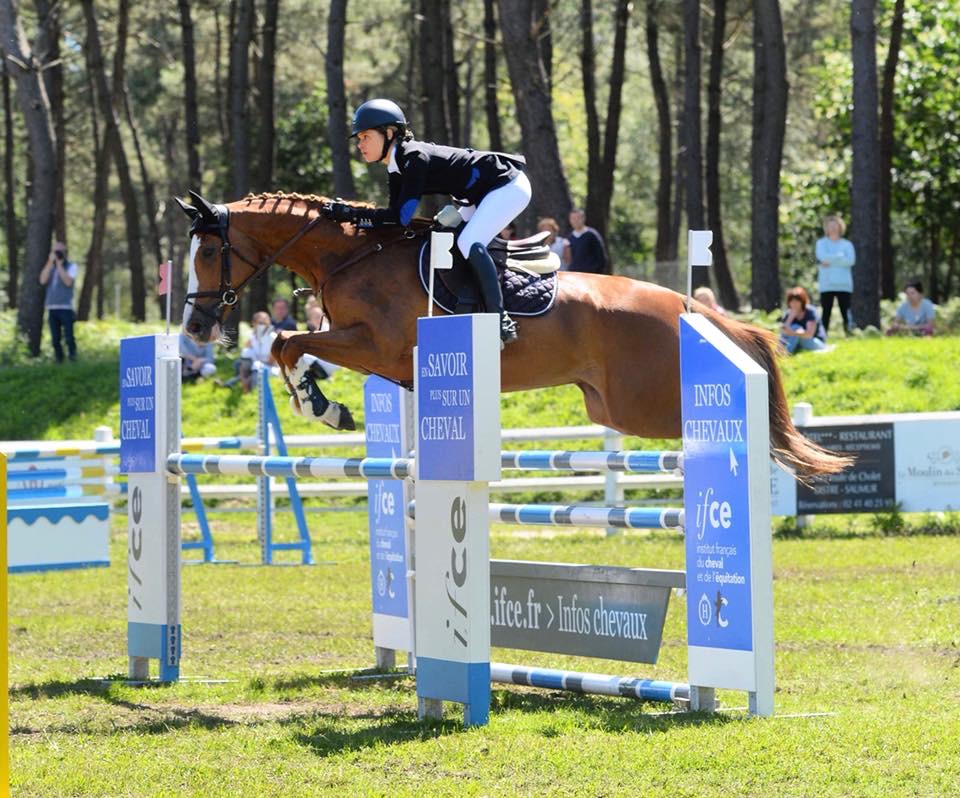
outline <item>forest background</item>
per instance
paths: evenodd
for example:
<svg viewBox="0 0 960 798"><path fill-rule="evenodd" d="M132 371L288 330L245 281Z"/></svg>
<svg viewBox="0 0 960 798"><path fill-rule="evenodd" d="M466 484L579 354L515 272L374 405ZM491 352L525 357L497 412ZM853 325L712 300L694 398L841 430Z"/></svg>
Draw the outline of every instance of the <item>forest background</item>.
<svg viewBox="0 0 960 798"><path fill-rule="evenodd" d="M174 308L182 307L187 236L186 220L171 199L193 189L221 203L255 192L280 191L385 201L383 168L363 166L346 140L351 109L369 97L388 96L402 104L419 138L463 146L523 152L534 187L534 201L517 226L531 233L539 216L554 216L565 229L570 207L585 206L589 222L607 238L614 272L681 287L686 228L714 230L715 267L696 281L711 281L726 308L775 309L789 285L816 286L815 244L824 214L841 213L856 248L854 312L858 326L878 325L880 297L894 298L906 279L920 277L934 302L953 296L960 276L960 6L950 0L635 0L416 0L405 4L340 0L231 0L144 4L83 0L0 0L4 137L0 307L16 308L18 327L32 353L40 351L43 294L37 279L54 238L67 241L71 258L79 263L78 317L157 318L156 263L174 261ZM277 268L244 297L243 318L291 289L288 274Z"/></svg>

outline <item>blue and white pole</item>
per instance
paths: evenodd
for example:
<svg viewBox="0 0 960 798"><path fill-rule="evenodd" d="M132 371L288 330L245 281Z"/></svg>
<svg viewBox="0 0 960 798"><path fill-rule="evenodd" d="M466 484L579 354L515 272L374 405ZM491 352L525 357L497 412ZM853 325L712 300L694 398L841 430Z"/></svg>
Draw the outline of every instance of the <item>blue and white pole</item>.
<svg viewBox="0 0 960 798"><path fill-rule="evenodd" d="M124 339L121 343L120 372L120 469L128 478L128 650L130 679L138 681L149 680L149 659L159 660L159 680L165 682L178 680L181 649L181 522L179 480L170 478L165 466L168 457L179 450L181 437L180 418L180 363L177 335L155 335Z"/></svg>
<svg viewBox="0 0 960 798"><path fill-rule="evenodd" d="M414 362L417 410L417 487L418 513L415 543L415 644L419 716L441 716L443 699L463 703L465 725L480 725L488 722L490 698L490 592L488 507L490 482L500 478L500 358L499 319L495 313L418 319L418 344Z"/></svg>

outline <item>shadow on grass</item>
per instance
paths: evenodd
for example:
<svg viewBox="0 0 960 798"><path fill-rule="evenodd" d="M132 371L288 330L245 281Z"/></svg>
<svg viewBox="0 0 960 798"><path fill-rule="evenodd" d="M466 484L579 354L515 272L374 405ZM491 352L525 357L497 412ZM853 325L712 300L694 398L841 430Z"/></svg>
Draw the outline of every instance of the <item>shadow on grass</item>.
<svg viewBox="0 0 960 798"><path fill-rule="evenodd" d="M412 675L404 671L378 671L369 669L350 671L341 671L311 675L304 674L289 678L275 679L270 680L270 686L279 691L306 691L317 688L333 687L358 691L377 689L393 689L394 687L412 690L414 684Z"/></svg>
<svg viewBox="0 0 960 798"><path fill-rule="evenodd" d="M117 694L120 688L126 689L122 681L82 679L71 682L58 680L12 688L9 692L10 699L51 700L80 696L100 699L110 705L137 714L138 719L128 724L117 725L111 720L111 734L120 731L141 734L161 734L188 727L215 730L237 725L236 721L196 709L172 706L156 706L128 700ZM144 685L137 688L149 690L164 688L162 684ZM12 727L11 733L23 733L31 730Z"/></svg>
<svg viewBox="0 0 960 798"><path fill-rule="evenodd" d="M451 719L439 720L418 720L413 713L401 712L391 712L376 716L380 722L373 726L366 725L355 729L344 729L343 719L338 718L324 719L310 726L309 730L301 731L294 734L292 739L318 756L323 757L349 752L354 752L383 745L432 740L446 734L463 730L462 723ZM351 716L352 721L359 716Z"/></svg>
<svg viewBox="0 0 960 798"><path fill-rule="evenodd" d="M532 714L543 713L548 716L559 711L585 713L586 726L610 733L664 732L683 726L723 725L738 719L719 713L691 712L680 710L671 710L671 704L553 691L539 693L508 690L493 690L491 706L492 713L503 714L514 711ZM555 725L540 730L544 737L562 736L566 731Z"/></svg>

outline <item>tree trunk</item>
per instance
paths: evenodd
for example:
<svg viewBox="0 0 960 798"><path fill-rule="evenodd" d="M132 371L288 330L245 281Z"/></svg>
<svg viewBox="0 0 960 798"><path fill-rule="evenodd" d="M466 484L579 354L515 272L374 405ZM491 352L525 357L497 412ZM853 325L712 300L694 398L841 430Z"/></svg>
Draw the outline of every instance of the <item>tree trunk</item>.
<svg viewBox="0 0 960 798"><path fill-rule="evenodd" d="M102 285L102 248L107 211L107 193L109 178L109 154L106 150L100 134L97 115L96 88L90 63L89 41L83 47L87 68L85 72L89 99L89 106L93 160L95 167L95 178L93 198L93 214L91 226L91 237L86 256L83 280L78 302L77 318L82 321L89 320L94 292ZM98 300L98 311L102 304L102 296ZM98 318L102 318L102 314L98 312Z"/></svg>
<svg viewBox="0 0 960 798"><path fill-rule="evenodd" d="M632 5L628 0L617 0L614 17L614 43L609 83L610 87L601 149L600 125L597 112L595 83L596 69L593 39L593 13L591 0L583 0L581 8L581 26L583 30L581 60L588 133L588 192L586 206L587 218L606 240L609 230L610 203L614 187L614 178L625 67L625 53L629 18Z"/></svg>
<svg viewBox="0 0 960 798"><path fill-rule="evenodd" d="M181 34L184 72L185 134L188 168L188 187L198 192L202 192L202 176L199 155L200 134L199 127L197 93L196 59L193 26L190 10L190 0L178 0L181 26ZM219 63L219 35L217 41L217 60ZM182 192L182 186L176 193Z"/></svg>
<svg viewBox="0 0 960 798"><path fill-rule="evenodd" d="M232 144L232 199L239 199L247 195L251 188L249 124L247 98L249 87L249 46L251 41L254 10L254 0L239 0L236 12L236 19L231 40L230 57L229 102L229 131Z"/></svg>
<svg viewBox="0 0 960 798"><path fill-rule="evenodd" d="M448 141L455 146L463 146L462 129L460 114L460 100L461 90L459 82L459 72L454 51L454 32L452 20L450 0L440 0L443 18L443 89L445 120L449 137Z"/></svg>
<svg viewBox="0 0 960 798"><path fill-rule="evenodd" d="M904 0L895 0L889 46L884 65L881 98L879 152L880 255L880 273L881 295L890 301L897 298L897 289L892 245L891 224L892 192L892 162L894 138L894 86L904 24Z"/></svg>
<svg viewBox="0 0 960 798"><path fill-rule="evenodd" d="M703 174L701 130L700 71L701 67L700 14L699 0L683 0L684 32L684 133L683 146L685 151L686 195L686 211L688 228L698 230L704 229L703 186ZM709 282L709 275L699 268L694 274L694 285L701 285Z"/></svg>
<svg viewBox="0 0 960 798"><path fill-rule="evenodd" d="M265 0L264 17L261 41L261 54L258 73L258 87L260 119L257 163L259 168L256 185L257 191L271 191L273 181L275 134L275 100L276 46L279 10L279 0Z"/></svg>
<svg viewBox="0 0 960 798"><path fill-rule="evenodd" d="M597 229L605 239L606 231L600 227L598 218L600 214L599 203L601 159L600 146L600 127L596 104L596 65L593 28L593 12L591 0L581 0L580 18L581 40L580 63L586 121L587 147L587 194L585 206L586 217L589 224Z"/></svg>
<svg viewBox="0 0 960 798"><path fill-rule="evenodd" d="M500 0L499 11L504 49L527 161L527 170L534 188L531 211L538 216L552 216L563 224L568 218L573 203L560 155L547 81L547 75L536 36L539 29L534 23L532 0Z"/></svg>
<svg viewBox="0 0 960 798"><path fill-rule="evenodd" d="M171 249L170 258L173 264L171 279L171 292L172 322L179 324L184 306L185 283L183 265L183 242L185 238L183 234L183 217L179 209L168 204L165 215L165 230ZM167 168L167 191L169 196L176 196L183 190L178 184L180 178L178 172L178 146L177 141L179 132L176 117L161 125L164 151Z"/></svg>
<svg viewBox="0 0 960 798"><path fill-rule="evenodd" d="M10 78L6 59L0 59L0 78L2 85L4 116L4 223L8 269L7 280L7 302L9 307L17 308L19 267L17 245L18 240L14 188L14 124L10 88Z"/></svg>
<svg viewBox="0 0 960 798"><path fill-rule="evenodd" d="M553 58L552 29L550 22L551 0L533 0L532 13L533 34L543 67L548 96L552 96Z"/></svg>
<svg viewBox="0 0 960 798"><path fill-rule="evenodd" d="M56 239L68 244L67 233L65 198L66 130L64 92L64 73L61 61L60 43L61 33L60 16L63 6L59 3L51 3L46 0L36 0L35 4L38 16L39 30L35 45L35 54L42 67L42 72L53 118L53 125L56 138L57 176L58 183L55 214Z"/></svg>
<svg viewBox="0 0 960 798"><path fill-rule="evenodd" d="M221 140L225 151L229 151L229 126L227 122L228 113L222 89L222 42L223 38L220 14L217 4L213 4L213 12L215 32L214 65L214 94L216 110L216 119ZM236 0L231 0L229 15L231 32ZM232 38L228 35L228 42Z"/></svg>
<svg viewBox="0 0 960 798"><path fill-rule="evenodd" d="M676 258L676 252L670 249L671 233L670 219L671 215L672 177L673 162L671 117L668 92L659 55L659 31L658 16L660 5L659 0L646 0L646 42L652 89L657 111L658 169L656 204L655 281L660 282L663 277L663 265Z"/></svg>
<svg viewBox="0 0 960 798"><path fill-rule="evenodd" d="M335 195L351 199L356 196L356 190L352 174L347 119L348 112L344 81L344 46L347 4L348 0L332 0L328 18L328 42L325 64L328 118L327 123L328 139L330 143Z"/></svg>
<svg viewBox="0 0 960 798"><path fill-rule="evenodd" d="M927 282L927 296L935 305L941 301L939 270L940 261L942 253L941 244L941 225L935 221L931 221L928 229L929 247L929 270Z"/></svg>
<svg viewBox="0 0 960 798"><path fill-rule="evenodd" d="M56 144L51 111L44 85L11 0L0 0L0 50L10 65L11 74L17 86L17 97L27 132L32 172L28 192L25 266L18 299L17 327L26 338L31 355L38 356L40 352L43 316L44 288L39 283L38 277L49 254L54 225L57 185L56 162Z"/></svg>
<svg viewBox="0 0 960 798"><path fill-rule="evenodd" d="M423 121L423 136L426 140L441 143L451 143L451 132L448 125L448 115L446 105L444 66L444 32L446 28L446 21L444 17L444 4L436 0L420 0L419 46L419 57L421 90L419 100L420 113Z"/></svg>
<svg viewBox="0 0 960 798"><path fill-rule="evenodd" d="M851 239L856 251L856 262L853 270L854 284L852 307L854 318L858 326L880 326L879 299L879 201L878 104L876 60L875 0L853 0L851 7L851 30L853 73L852 149L853 153L851 191Z"/></svg>
<svg viewBox="0 0 960 798"><path fill-rule="evenodd" d="M495 0L484 0L484 102L490 149L494 151L503 151L503 144L499 116L497 92L498 87L497 78L497 54L495 8Z"/></svg>
<svg viewBox="0 0 960 798"><path fill-rule="evenodd" d="M103 248L108 206L108 187L110 170L109 153L105 137L103 143L94 149L96 168L93 198L93 217L91 227L91 236L86 258L86 267L78 304L78 320L89 320L94 290L101 285L101 277L103 270Z"/></svg>
<svg viewBox="0 0 960 798"><path fill-rule="evenodd" d="M112 153L114 163L117 169L124 209L128 263L131 275L131 311L134 321L144 321L146 317L146 289L142 256L138 202L119 128L119 124L114 104L115 100L107 83L93 0L83 0L83 7L86 23L90 62L90 68L96 82L101 115L105 122L104 142L108 152ZM120 0L118 14L118 25L117 50L114 57L114 86L122 85L128 8L127 0Z"/></svg>
<svg viewBox="0 0 960 798"><path fill-rule="evenodd" d="M751 276L751 299L753 307L769 311L778 307L781 300L778 241L779 225L780 176L786 120L788 89L783 31L779 0L754 0L754 41L753 124L751 162L752 181Z"/></svg>
<svg viewBox="0 0 960 798"><path fill-rule="evenodd" d="M259 124L257 169L253 191L267 191L272 190L274 161L275 135L275 100L276 45L279 11L279 0L265 0L264 17L261 38L260 57L255 70L258 88L257 97ZM271 269L249 284L247 299L251 308L264 308L268 306L271 284Z"/></svg>
<svg viewBox="0 0 960 798"><path fill-rule="evenodd" d="M685 198L686 184L686 149L684 145L686 138L685 128L686 122L685 106L683 101L685 65L682 36L674 34L674 49L675 71L673 84L674 112L677 120L676 141L676 153L673 183L675 187L670 220L670 251L672 255L666 267L670 269L671 279L665 284L678 289L686 289L685 281L681 280L679 273L679 238Z"/></svg>
<svg viewBox="0 0 960 798"><path fill-rule="evenodd" d="M719 169L721 150L721 103L726 15L726 0L714 0L714 19L711 44L711 53L708 86L708 113L705 170L708 225L713 232L713 272L715 277L721 306L733 310L739 309L739 299L728 263L723 228Z"/></svg>

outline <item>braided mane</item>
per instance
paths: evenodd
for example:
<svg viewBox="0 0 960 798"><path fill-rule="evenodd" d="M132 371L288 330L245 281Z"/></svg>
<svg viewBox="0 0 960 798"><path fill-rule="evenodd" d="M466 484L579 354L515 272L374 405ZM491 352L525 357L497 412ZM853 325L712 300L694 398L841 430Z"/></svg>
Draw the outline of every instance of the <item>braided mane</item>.
<svg viewBox="0 0 960 798"><path fill-rule="evenodd" d="M286 201L295 204L304 204L307 210L319 210L319 206L332 201L331 199L321 195L311 194L302 194L294 192L264 192L256 194L251 193L244 197L243 201L249 204L259 201L261 208L270 201L275 201L274 212L280 203ZM354 207L363 208L371 208L376 207L374 203L359 201L348 201L338 200Z"/></svg>

